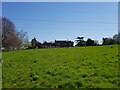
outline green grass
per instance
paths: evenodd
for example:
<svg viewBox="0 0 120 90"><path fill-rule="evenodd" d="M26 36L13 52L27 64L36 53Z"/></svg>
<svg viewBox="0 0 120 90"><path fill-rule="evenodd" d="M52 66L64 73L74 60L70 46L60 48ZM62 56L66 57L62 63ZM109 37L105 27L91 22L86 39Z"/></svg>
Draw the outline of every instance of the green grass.
<svg viewBox="0 0 120 90"><path fill-rule="evenodd" d="M2 89L2 64L0 62L0 89Z"/></svg>
<svg viewBox="0 0 120 90"><path fill-rule="evenodd" d="M2 57L4 61L3 66L3 82L2 87L5 88L51 88L49 87L56 88L106 88L117 88L119 83L118 82L118 76L119 78L118 71L118 56L119 58L118 51L118 47L119 46L116 45L112 46L102 46L82 47L61 48L37 49L31 50L9 51L11 52L4 52L2 53Z"/></svg>

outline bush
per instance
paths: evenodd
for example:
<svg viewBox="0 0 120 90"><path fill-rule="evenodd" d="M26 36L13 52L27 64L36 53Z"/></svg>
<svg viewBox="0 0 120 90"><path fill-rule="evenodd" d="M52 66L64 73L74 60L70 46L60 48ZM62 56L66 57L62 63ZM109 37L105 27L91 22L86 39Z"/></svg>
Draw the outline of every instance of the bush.
<svg viewBox="0 0 120 90"><path fill-rule="evenodd" d="M34 49L34 47L30 46L28 46L28 49Z"/></svg>

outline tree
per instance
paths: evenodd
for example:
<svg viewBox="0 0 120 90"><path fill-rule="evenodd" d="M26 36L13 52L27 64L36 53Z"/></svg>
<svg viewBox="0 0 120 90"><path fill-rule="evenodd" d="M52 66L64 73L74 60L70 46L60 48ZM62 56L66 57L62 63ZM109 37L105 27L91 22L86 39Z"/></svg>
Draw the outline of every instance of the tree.
<svg viewBox="0 0 120 90"><path fill-rule="evenodd" d="M15 28L14 23L6 18L1 18L2 20L2 41L4 41L7 37L8 36L13 35L15 31Z"/></svg>
<svg viewBox="0 0 120 90"><path fill-rule="evenodd" d="M84 37L78 37L75 39L83 40Z"/></svg>
<svg viewBox="0 0 120 90"><path fill-rule="evenodd" d="M120 44L120 33L117 34L116 33L113 37L114 42L115 40L115 44Z"/></svg>
<svg viewBox="0 0 120 90"><path fill-rule="evenodd" d="M103 38L103 45L110 45L115 44L115 41L111 38Z"/></svg>
<svg viewBox="0 0 120 90"><path fill-rule="evenodd" d="M0 52L2 49L1 50L2 45L2 24L1 26L2 20L0 18Z"/></svg>
<svg viewBox="0 0 120 90"><path fill-rule="evenodd" d="M102 45L105 45L105 42L107 38L104 38L102 39L103 41Z"/></svg>
<svg viewBox="0 0 120 90"><path fill-rule="evenodd" d="M82 39L85 37L77 37L76 40L77 38L76 42L77 42L76 46L85 46L86 44L86 42Z"/></svg>
<svg viewBox="0 0 120 90"><path fill-rule="evenodd" d="M99 44L98 40L94 40L94 44L95 46L98 45L99 45Z"/></svg>
<svg viewBox="0 0 120 90"><path fill-rule="evenodd" d="M48 47L47 46L47 41L43 41L44 48Z"/></svg>
<svg viewBox="0 0 120 90"><path fill-rule="evenodd" d="M18 35L14 35L12 36L6 36L8 37L5 41L7 50L17 48L15 49L20 49L21 43L19 40L20 39L16 36Z"/></svg>
<svg viewBox="0 0 120 90"><path fill-rule="evenodd" d="M0 18L1 21L2 19L1 29L2 27L1 31L2 29L2 36L1 41L2 39L2 45L5 49L6 50L8 51L9 50L12 48L19 48L20 44L20 41L18 37L17 38L17 34L14 23L10 20L6 18Z"/></svg>
<svg viewBox="0 0 120 90"><path fill-rule="evenodd" d="M25 32L22 30L19 32L17 32L17 36L18 36L21 42L21 47L26 48L30 45L29 44L27 32Z"/></svg>
<svg viewBox="0 0 120 90"><path fill-rule="evenodd" d="M89 37L86 42L86 46L94 46L94 40L91 40Z"/></svg>
<svg viewBox="0 0 120 90"><path fill-rule="evenodd" d="M32 47L35 48L36 48L37 42L36 38L34 37L35 38L31 40Z"/></svg>

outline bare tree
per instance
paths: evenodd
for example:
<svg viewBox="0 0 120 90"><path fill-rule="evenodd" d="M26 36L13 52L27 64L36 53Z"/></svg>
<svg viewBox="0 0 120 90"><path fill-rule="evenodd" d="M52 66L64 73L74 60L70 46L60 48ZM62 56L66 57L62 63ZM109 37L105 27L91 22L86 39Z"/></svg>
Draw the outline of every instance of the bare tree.
<svg viewBox="0 0 120 90"><path fill-rule="evenodd" d="M6 18L2 18L2 41L4 41L7 37L7 36L11 35L10 36L14 34L15 32L15 28L14 23Z"/></svg>
<svg viewBox="0 0 120 90"><path fill-rule="evenodd" d="M17 32L17 36L18 36L21 42L21 47L25 47L24 48L28 47L28 46L30 42L28 40L28 36L26 31L25 33L22 29L20 32Z"/></svg>
<svg viewBox="0 0 120 90"><path fill-rule="evenodd" d="M14 23L10 20L6 18L0 18L1 21L2 19L2 25L1 26L2 30L1 28L2 32L2 39L1 37L2 42L2 46L7 50L11 49L12 48L18 48L20 45L20 41L18 37L17 36L17 35Z"/></svg>

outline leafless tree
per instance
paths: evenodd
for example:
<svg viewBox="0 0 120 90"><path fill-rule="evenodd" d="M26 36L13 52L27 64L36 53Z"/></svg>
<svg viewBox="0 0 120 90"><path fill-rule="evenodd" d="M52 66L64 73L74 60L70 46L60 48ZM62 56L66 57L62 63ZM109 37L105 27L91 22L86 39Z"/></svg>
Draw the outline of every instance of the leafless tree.
<svg viewBox="0 0 120 90"><path fill-rule="evenodd" d="M26 31L25 33L22 29L21 31L17 32L17 35L21 42L21 47L22 47L26 48L30 42L28 40L28 36Z"/></svg>
<svg viewBox="0 0 120 90"><path fill-rule="evenodd" d="M1 29L2 35L2 39L1 37L2 42L2 46L7 50L11 49L12 48L18 48L19 47L21 43L18 37L17 38L17 34L14 23L10 20L6 18L0 18L0 20L2 20L1 28L3 29Z"/></svg>

